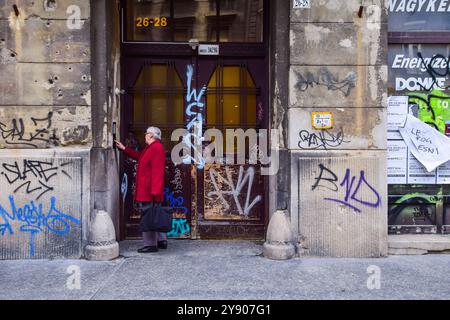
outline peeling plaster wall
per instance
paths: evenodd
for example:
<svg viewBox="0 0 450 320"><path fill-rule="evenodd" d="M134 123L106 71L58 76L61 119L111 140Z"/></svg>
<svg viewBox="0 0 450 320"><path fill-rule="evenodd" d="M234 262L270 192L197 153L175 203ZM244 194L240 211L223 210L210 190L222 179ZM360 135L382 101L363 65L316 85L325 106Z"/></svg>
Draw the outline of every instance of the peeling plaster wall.
<svg viewBox="0 0 450 320"><path fill-rule="evenodd" d="M323 0L310 2L312 8L296 9L291 8L289 40L290 46L288 121L288 144L291 168L290 208L294 231L298 238L300 253L306 255L344 257L379 257L387 254L387 200L386 159L387 41L387 9L383 0ZM334 128L325 131L313 128L311 118L312 112L332 112L334 119ZM364 6L359 17L360 5Z"/></svg>
<svg viewBox="0 0 450 320"><path fill-rule="evenodd" d="M92 146L91 69L91 30L90 0L0 0L0 137L0 259L55 258L80 258L88 238L90 203L90 150Z"/></svg>

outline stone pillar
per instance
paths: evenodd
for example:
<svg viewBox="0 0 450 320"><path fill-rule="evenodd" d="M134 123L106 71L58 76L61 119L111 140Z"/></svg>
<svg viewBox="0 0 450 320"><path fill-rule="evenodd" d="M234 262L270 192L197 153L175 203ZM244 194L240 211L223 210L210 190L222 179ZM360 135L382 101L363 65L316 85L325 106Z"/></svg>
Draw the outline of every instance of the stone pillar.
<svg viewBox="0 0 450 320"><path fill-rule="evenodd" d="M289 108L288 114L289 128L289 148L291 161L290 208L292 223L304 255L340 257L379 257L387 254L386 114L387 93L387 9L384 0L348 0L344 1L324 0L311 2L309 7L291 9L290 34ZM331 128L319 128L312 124L313 113L334 118Z"/></svg>
<svg viewBox="0 0 450 320"><path fill-rule="evenodd" d="M293 244L293 237L289 215L288 211L278 211L273 214L269 224L267 234L266 241L264 245L263 250L264 257L274 260L287 260L292 258L295 254L295 247Z"/></svg>
<svg viewBox="0 0 450 320"><path fill-rule="evenodd" d="M116 236L113 223L108 213L104 211L97 211L90 229L89 244L85 249L85 253L87 260L100 261L106 261L114 259L119 256L119 245L116 240Z"/></svg>

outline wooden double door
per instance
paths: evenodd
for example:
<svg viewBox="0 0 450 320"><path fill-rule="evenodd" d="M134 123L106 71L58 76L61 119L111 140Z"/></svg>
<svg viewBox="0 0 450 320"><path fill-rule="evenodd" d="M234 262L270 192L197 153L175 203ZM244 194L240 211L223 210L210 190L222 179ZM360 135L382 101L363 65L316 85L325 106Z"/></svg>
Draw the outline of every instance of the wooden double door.
<svg viewBox="0 0 450 320"><path fill-rule="evenodd" d="M144 148L144 134L148 126L158 126L162 131L162 141L166 149L165 199L175 210L173 230L168 236L174 238L211 239L263 239L267 222L267 178L260 175L260 164L213 164L203 158L203 152L209 143L195 144L192 148L193 161L175 165L171 156L172 151L183 140L171 141L172 133L178 129L185 129L197 137L202 137L208 129L217 129L223 132L225 140L227 130L244 129L266 129L268 120L267 75L266 60L261 58L241 59L191 55L183 57L178 56L168 57L134 56L122 58L122 69L124 94L120 128L122 140L137 151ZM121 234L123 239L135 239L140 238L138 213L133 200L137 162L124 156L121 160L122 189L122 213ZM250 153L259 151L246 145L246 159ZM238 151L224 149L224 156Z"/></svg>

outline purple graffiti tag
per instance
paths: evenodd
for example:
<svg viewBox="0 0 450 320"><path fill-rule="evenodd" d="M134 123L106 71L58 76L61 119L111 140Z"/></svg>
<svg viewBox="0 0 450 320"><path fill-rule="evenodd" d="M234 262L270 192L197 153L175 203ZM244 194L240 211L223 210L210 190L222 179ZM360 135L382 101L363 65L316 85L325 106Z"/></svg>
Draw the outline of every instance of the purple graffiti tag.
<svg viewBox="0 0 450 320"><path fill-rule="evenodd" d="M357 213L361 213L362 211L359 205L367 207L376 208L381 205L381 197L377 191L366 179L365 172L361 170L358 177L351 174L351 170L347 168L345 176L340 185L343 189L345 194L344 199L332 198L324 198L324 200L338 203L350 208ZM327 187L327 189L338 193L339 189L335 183L338 179L336 174L322 164L319 165L320 173L316 179L316 183L312 186L314 191L320 185L321 181L325 181L333 187ZM369 188L369 189L375 198L373 201L367 201L362 199L360 193L363 187ZM332 179L324 177L324 171L331 175Z"/></svg>

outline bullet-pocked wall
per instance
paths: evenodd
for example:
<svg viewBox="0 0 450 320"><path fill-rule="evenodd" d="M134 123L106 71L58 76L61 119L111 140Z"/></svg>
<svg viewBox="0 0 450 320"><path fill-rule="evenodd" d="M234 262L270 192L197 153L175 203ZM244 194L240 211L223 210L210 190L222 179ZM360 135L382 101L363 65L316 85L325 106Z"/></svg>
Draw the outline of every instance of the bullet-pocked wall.
<svg viewBox="0 0 450 320"><path fill-rule="evenodd" d="M330 0L314 1L293 1L290 23L289 120L289 148L291 156L291 195L290 208L293 226L302 254L309 255L343 257L379 257L387 254L387 214L386 152L387 50L387 11L384 0L354 0L348 1Z"/></svg>
<svg viewBox="0 0 450 320"><path fill-rule="evenodd" d="M90 152L92 145L91 102L90 2L86 0L0 0L0 229L0 259L55 258L80 258L87 240L90 208Z"/></svg>

